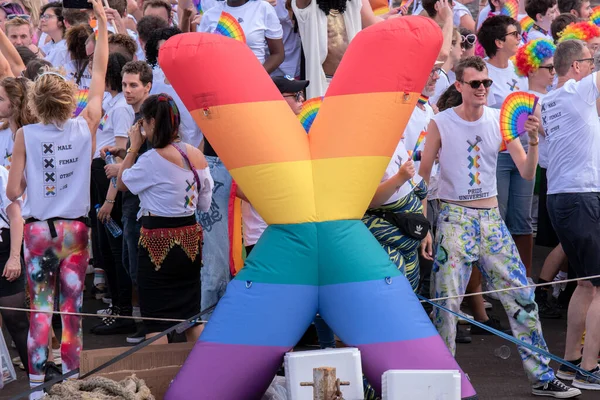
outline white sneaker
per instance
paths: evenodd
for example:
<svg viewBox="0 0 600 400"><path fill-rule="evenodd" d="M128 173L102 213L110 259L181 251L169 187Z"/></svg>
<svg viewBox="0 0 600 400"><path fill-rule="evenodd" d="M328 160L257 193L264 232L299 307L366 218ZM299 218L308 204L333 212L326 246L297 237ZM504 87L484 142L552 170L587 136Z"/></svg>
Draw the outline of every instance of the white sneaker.
<svg viewBox="0 0 600 400"><path fill-rule="evenodd" d="M567 278L567 274L563 275L562 271L557 274L553 280L554 285L552 285L552 296L556 299L559 297L560 293L566 289L567 283L554 283L556 282L560 282L566 279Z"/></svg>
<svg viewBox="0 0 600 400"><path fill-rule="evenodd" d="M101 309L97 310L96 314L99 315L112 315L112 302L107 309Z"/></svg>

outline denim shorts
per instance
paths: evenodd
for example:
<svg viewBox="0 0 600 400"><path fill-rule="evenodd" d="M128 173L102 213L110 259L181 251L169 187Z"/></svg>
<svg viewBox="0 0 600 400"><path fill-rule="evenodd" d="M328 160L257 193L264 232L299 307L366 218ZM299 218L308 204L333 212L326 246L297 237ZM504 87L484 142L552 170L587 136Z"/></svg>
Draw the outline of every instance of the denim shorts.
<svg viewBox="0 0 600 400"><path fill-rule="evenodd" d="M596 275L600 275L600 193L589 192L587 193L565 193L548 195L547 203L549 215L557 235L570 264L578 278ZM600 278L590 280L594 286L600 286Z"/></svg>
<svg viewBox="0 0 600 400"><path fill-rule="evenodd" d="M498 200L500 212L511 235L528 235L533 233L531 210L535 180L528 181L522 178L513 160L509 153L499 153L497 167L497 180Z"/></svg>

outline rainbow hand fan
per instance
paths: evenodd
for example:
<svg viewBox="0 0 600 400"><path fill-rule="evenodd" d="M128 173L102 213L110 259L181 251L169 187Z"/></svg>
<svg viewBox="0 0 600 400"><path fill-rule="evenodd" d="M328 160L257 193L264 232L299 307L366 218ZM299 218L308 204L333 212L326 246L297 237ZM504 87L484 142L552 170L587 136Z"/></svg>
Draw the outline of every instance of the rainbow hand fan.
<svg viewBox="0 0 600 400"><path fill-rule="evenodd" d="M241 26L235 17L230 14L226 12L221 12L221 14L214 32L233 39L241 41L246 43L246 40L244 32Z"/></svg>
<svg viewBox="0 0 600 400"><path fill-rule="evenodd" d="M312 125L315 119L323 101L323 97L316 97L306 101L303 103L301 112L298 115L299 120L307 133L309 132Z"/></svg>
<svg viewBox="0 0 600 400"><path fill-rule="evenodd" d="M500 112L500 128L504 142L509 143L525 132L524 126L529 116L533 114L539 98L531 93L521 92L513 92L505 99Z"/></svg>
<svg viewBox="0 0 600 400"><path fill-rule="evenodd" d="M509 16L510 17L516 19L518 15L518 0L508 0L502 7L501 11L501 15Z"/></svg>
<svg viewBox="0 0 600 400"><path fill-rule="evenodd" d="M598 6L593 9L591 14L590 17L590 21L594 23L595 25L600 26L600 6Z"/></svg>
<svg viewBox="0 0 600 400"><path fill-rule="evenodd" d="M87 106L88 100L89 89L79 89L75 97L76 107L76 109L73 114L73 117L78 117L85 108Z"/></svg>

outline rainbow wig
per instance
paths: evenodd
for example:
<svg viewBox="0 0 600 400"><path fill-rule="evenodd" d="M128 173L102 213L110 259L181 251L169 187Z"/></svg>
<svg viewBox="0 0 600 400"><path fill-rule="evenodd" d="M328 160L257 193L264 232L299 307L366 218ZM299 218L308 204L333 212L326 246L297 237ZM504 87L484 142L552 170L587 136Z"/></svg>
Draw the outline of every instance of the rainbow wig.
<svg viewBox="0 0 600 400"><path fill-rule="evenodd" d="M558 43L568 40L574 40L572 39L581 40L587 42L592 39L600 36L600 28L593 23L589 21L583 21L570 24L562 31L559 35Z"/></svg>
<svg viewBox="0 0 600 400"><path fill-rule="evenodd" d="M593 9L591 14L590 17L590 21L595 24L595 25L600 26L600 6L598 6Z"/></svg>
<svg viewBox="0 0 600 400"><path fill-rule="evenodd" d="M526 77L530 73L537 70L543 61L548 58L553 56L556 48L552 41L542 38L531 41L518 49L514 59L515 71L517 75Z"/></svg>

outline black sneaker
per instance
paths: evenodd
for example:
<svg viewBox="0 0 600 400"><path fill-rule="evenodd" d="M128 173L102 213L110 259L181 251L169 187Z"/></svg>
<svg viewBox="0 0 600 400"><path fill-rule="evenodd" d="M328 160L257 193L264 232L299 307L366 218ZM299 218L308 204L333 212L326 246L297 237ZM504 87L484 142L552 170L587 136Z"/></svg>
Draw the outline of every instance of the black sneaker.
<svg viewBox="0 0 600 400"><path fill-rule="evenodd" d="M130 333L134 333L136 330L136 325L134 320L132 319L115 318L114 316L118 316L122 315L121 311L118 307L114 306L112 308L111 314L103 318L101 323L91 329L91 333L98 335L125 334Z"/></svg>
<svg viewBox="0 0 600 400"><path fill-rule="evenodd" d="M537 387L532 387L532 394L537 396L541 396L559 398L570 398L575 397L581 395L581 391L578 389L569 387L557 379L555 379L545 384Z"/></svg>
<svg viewBox="0 0 600 400"><path fill-rule="evenodd" d="M559 379L571 381L575 378L576 372L576 370L566 365L561 364L557 372L556 371L556 375ZM572 360L574 361L566 360L568 361L572 364L578 366L579 366L582 360L582 358L577 359L579 360Z"/></svg>
<svg viewBox="0 0 600 400"><path fill-rule="evenodd" d="M562 315L559 310L555 307L551 306L547 301L541 300L537 302L538 306L538 313L540 318L545 319L559 319L563 316Z"/></svg>
<svg viewBox="0 0 600 400"><path fill-rule="evenodd" d="M498 319L494 317L490 317L486 322L483 322L483 324L491 328L493 328L502 332L509 335L512 335L512 331L509 329L503 327ZM472 325L471 330L471 335L494 335L490 332L476 325Z"/></svg>
<svg viewBox="0 0 600 400"><path fill-rule="evenodd" d="M136 324L137 326L137 331L132 335L127 337L126 342L132 344L138 344L144 341L146 337L146 330L144 324Z"/></svg>
<svg viewBox="0 0 600 400"><path fill-rule="evenodd" d="M573 386L581 389L590 390L600 390L600 367L597 367L589 372L593 374L593 376L583 375L581 372L577 371L573 382Z"/></svg>
<svg viewBox="0 0 600 400"><path fill-rule="evenodd" d="M457 324L457 328L455 342L461 344L468 344L472 342L472 338L469 333L466 329L466 327L464 328Z"/></svg>

